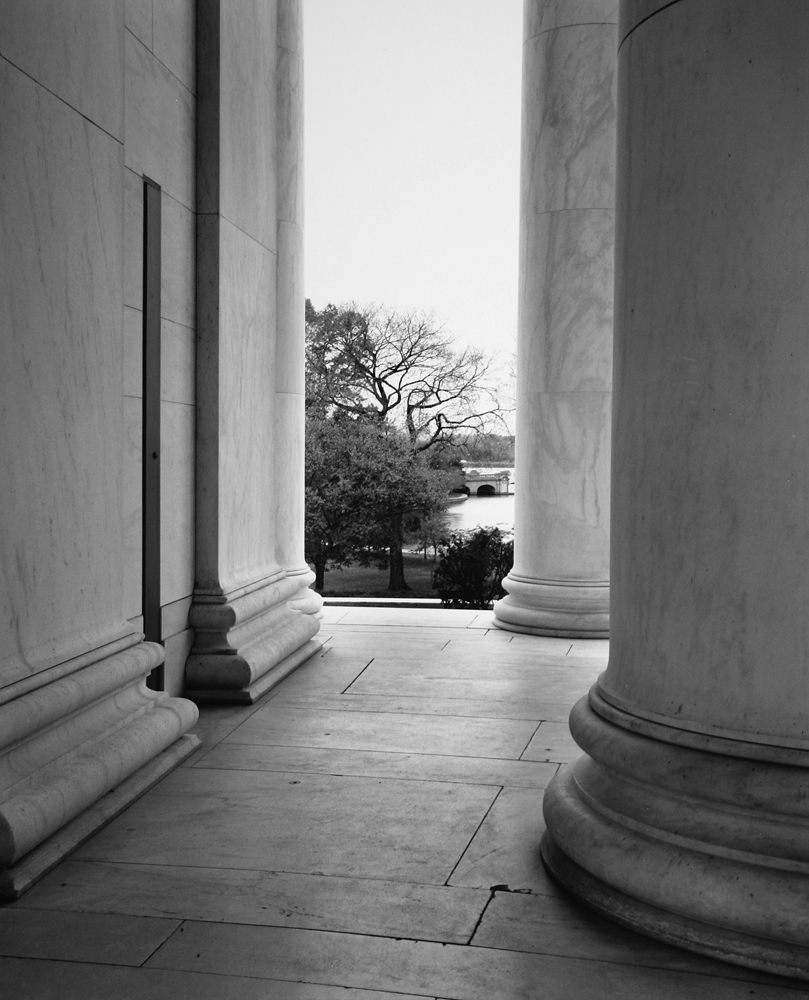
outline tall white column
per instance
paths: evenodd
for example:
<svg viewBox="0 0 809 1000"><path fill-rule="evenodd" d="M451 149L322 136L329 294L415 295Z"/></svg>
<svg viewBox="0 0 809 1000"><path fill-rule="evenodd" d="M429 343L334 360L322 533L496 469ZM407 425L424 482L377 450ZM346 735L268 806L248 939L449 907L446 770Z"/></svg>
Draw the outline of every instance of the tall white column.
<svg viewBox="0 0 809 1000"><path fill-rule="evenodd" d="M509 595L495 604L495 619L500 628L549 635L606 636L609 626L609 482L614 221L615 80L617 40L617 0L525 0L524 36L520 277L516 453L515 561L503 584Z"/></svg>
<svg viewBox="0 0 809 1000"><path fill-rule="evenodd" d="M807 221L809 86L809 9L798 3L749 0L682 0L674 5L623 3L621 14L612 551L611 655L607 671L571 714L571 729L587 755L558 776L546 794L545 861L559 880L604 913L653 936L740 964L809 979L809 465L805 459L809 425L809 227Z"/></svg>

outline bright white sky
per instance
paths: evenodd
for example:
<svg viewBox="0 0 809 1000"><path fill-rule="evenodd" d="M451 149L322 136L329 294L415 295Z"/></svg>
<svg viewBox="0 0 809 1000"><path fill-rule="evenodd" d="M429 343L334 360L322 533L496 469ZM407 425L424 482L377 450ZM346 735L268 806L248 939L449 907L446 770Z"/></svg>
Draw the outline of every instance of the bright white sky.
<svg viewBox="0 0 809 1000"><path fill-rule="evenodd" d="M305 90L306 294L317 308L351 300L430 312L459 341L501 353L515 350L517 306L518 213L522 0L305 0Z"/></svg>

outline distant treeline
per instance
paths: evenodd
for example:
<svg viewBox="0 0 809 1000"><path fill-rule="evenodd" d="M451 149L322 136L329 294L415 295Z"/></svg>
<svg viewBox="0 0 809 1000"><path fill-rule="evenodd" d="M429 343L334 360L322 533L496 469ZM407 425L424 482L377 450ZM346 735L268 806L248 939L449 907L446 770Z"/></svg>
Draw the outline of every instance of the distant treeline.
<svg viewBox="0 0 809 1000"><path fill-rule="evenodd" d="M492 433L481 433L468 436L465 440L459 442L460 457L465 460L483 466L500 465L513 467L515 454L514 435L504 435Z"/></svg>

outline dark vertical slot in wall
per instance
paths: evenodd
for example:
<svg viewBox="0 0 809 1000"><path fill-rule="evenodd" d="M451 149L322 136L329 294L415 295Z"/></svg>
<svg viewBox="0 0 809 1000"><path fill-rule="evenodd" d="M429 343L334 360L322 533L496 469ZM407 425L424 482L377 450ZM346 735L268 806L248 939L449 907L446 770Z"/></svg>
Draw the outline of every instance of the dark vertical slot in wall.
<svg viewBox="0 0 809 1000"><path fill-rule="evenodd" d="M142 577L144 630L146 641L162 642L160 578L160 455L161 371L161 187L144 177L143 322L143 533L142 548L143 558ZM158 690L164 689L164 670L162 664L150 674L149 686Z"/></svg>

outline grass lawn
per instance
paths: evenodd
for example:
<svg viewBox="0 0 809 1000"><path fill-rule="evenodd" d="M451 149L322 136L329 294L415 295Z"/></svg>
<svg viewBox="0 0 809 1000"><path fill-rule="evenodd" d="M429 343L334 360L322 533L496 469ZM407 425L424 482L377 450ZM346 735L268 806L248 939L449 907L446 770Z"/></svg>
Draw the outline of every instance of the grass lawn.
<svg viewBox="0 0 809 1000"><path fill-rule="evenodd" d="M326 570L323 597L387 597L396 596L438 598L437 592L432 589L431 575L433 564L429 559L425 560L423 555L404 553L405 579L412 590L403 593L393 594L387 590L390 571L369 567L363 567L356 564L342 569L337 568Z"/></svg>

